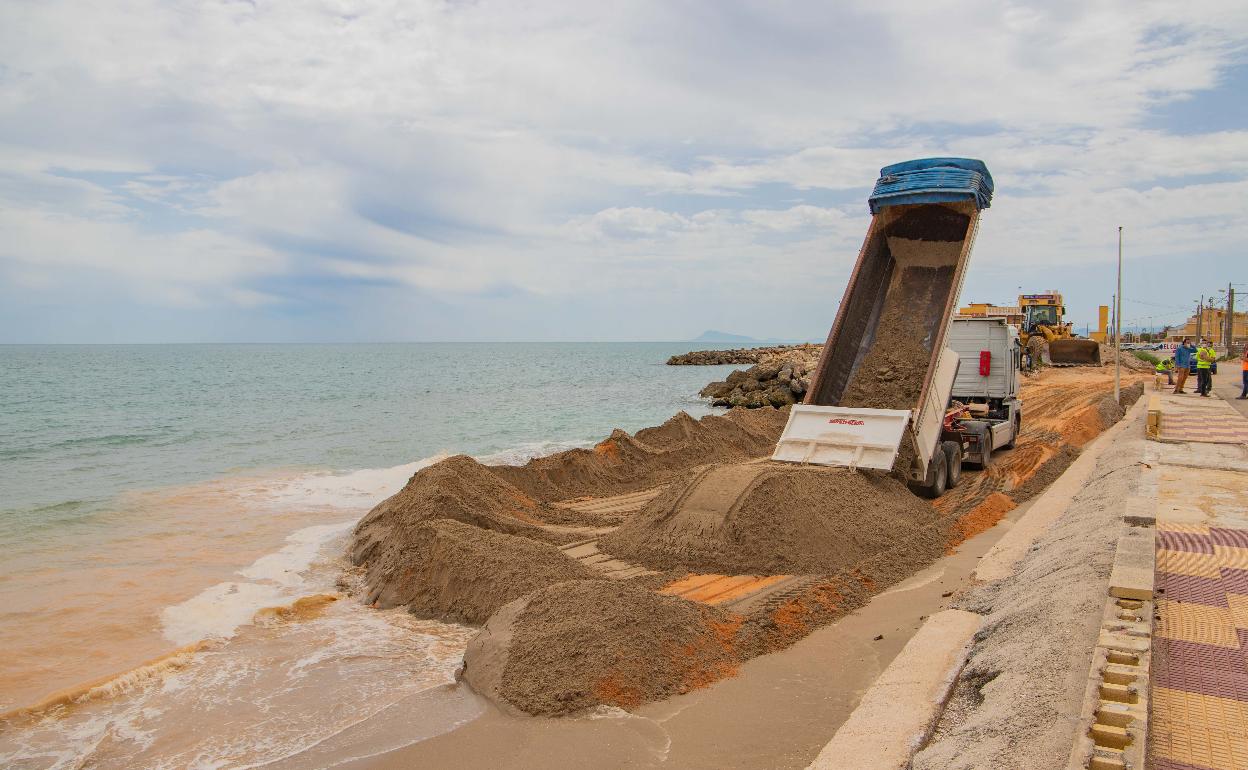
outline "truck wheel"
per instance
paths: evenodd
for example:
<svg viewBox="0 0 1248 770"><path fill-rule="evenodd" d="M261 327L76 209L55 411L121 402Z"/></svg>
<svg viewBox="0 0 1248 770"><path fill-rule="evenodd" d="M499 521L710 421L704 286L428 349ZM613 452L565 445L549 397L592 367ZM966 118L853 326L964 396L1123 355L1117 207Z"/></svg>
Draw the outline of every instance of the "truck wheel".
<svg viewBox="0 0 1248 770"><path fill-rule="evenodd" d="M942 448L946 457L947 471L947 489L951 489L956 487L960 481L961 475L962 453L962 448L958 442L950 440L942 443Z"/></svg>
<svg viewBox="0 0 1248 770"><path fill-rule="evenodd" d="M917 490L922 496L933 499L940 497L947 490L947 454L942 450L934 453L928 473L927 483Z"/></svg>
<svg viewBox="0 0 1248 770"><path fill-rule="evenodd" d="M991 460L991 454L994 448L993 446L992 431L986 430L982 437L981 453L978 465L981 470L985 470L989 467Z"/></svg>
<svg viewBox="0 0 1248 770"><path fill-rule="evenodd" d="M1021 415L1016 414L1013 423L1013 430L1010 440L1002 446L1002 449L1014 449L1021 429Z"/></svg>

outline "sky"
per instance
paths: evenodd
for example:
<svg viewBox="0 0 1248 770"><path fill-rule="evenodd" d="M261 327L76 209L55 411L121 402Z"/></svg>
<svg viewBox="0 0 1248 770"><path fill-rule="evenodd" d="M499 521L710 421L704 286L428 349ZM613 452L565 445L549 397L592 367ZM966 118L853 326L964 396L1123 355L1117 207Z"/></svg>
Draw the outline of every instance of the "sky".
<svg viewBox="0 0 1248 770"><path fill-rule="evenodd" d="M126 342L518 340L682 340L715 329L762 338L823 339L868 226L867 198L881 166L916 157L952 155L984 159L996 180L996 196L982 220L961 300L1011 304L1019 293L1059 289L1080 329L1114 293L1118 227L1124 227L1124 323L1151 326L1183 320L1199 299L1239 282L1248 309L1248 7L1242 0L1056 0L1036 4L969 0L745 3L728 0L640 2L124 1L6 0L0 7L0 342Z"/></svg>

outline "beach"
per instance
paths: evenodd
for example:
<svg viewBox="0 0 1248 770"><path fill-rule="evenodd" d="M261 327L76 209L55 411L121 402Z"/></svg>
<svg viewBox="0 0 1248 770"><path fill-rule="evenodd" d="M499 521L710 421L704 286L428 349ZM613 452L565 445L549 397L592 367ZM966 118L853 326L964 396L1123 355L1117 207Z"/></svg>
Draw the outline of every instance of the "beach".
<svg viewBox="0 0 1248 770"><path fill-rule="evenodd" d="M343 597L350 575L344 555L348 533L360 517L422 467L454 451L470 452L489 462L513 462L592 442L619 423L637 430L683 409L702 414L712 411L695 396L706 374L661 365L681 345L643 344L291 346L9 346L0 348L5 392L13 394L3 435L5 562L0 578L0 711L8 712L0 737L1 764L14 767L129 766L245 766L308 750L328 737L451 681L471 629L314 597ZM412 708L431 734L476 710Z"/></svg>
<svg viewBox="0 0 1248 770"><path fill-rule="evenodd" d="M859 531L850 551L830 540L808 552L767 538L725 551L705 550L707 541L648 535L650 515L686 498L670 496L716 467L757 492L761 514L738 513L737 528L777 505L803 522L799 534L819 531L800 495L881 494L887 485L872 493L831 469L775 478L788 495L777 499L757 471L784 422L784 409L714 411L695 393L732 367L663 367L663 346L605 346L547 352L544 393L516 390L519 399L546 404L527 436L514 424L526 404L494 400L499 422L527 440L493 453L478 422L463 420L464 437L414 461L378 469L314 467L346 449L333 438L345 434L316 407L283 410L325 430L326 452L298 467L232 468L191 483L134 487L112 495L90 516L29 529L3 585L8 600L0 631L11 654L3 670L6 699L0 758L13 767L330 767L492 767L805 766L925 617L951 604L974 564L1038 490L1123 412L1106 406L1109 375L1053 371L1028 383L1029 432L987 472L973 473L933 507L902 489L876 542L858 513L828 532ZM697 642L703 621L730 634L721 653L699 652L665 674L642 648L629 654L652 691L592 690L594 700L538 718L516 712L516 681L497 692L474 678L472 646L512 596L546 596L556 617L566 617L566 585L590 589L580 614L623 601L641 615L658 612L657 638ZM426 542L425 574L396 594L376 581L411 558L371 574L377 547ZM541 697L576 685L580 664L522 663L516 658L509 671L532 670ZM390 510L419 523L428 493L443 517L416 542L382 526ZM711 600L689 572L701 559L706 569L757 575ZM576 562L575 549L588 535L626 568L604 583L603 561ZM552 407L551 388L575 380L588 358L615 369L594 372L604 389L564 388ZM634 432L569 420L572 414L628 415ZM587 639L611 657L628 648L630 631ZM519 354L503 349L499 368L490 376L514 378ZM629 384L643 382L661 399L628 403ZM435 421L426 399L414 400L430 433L452 429ZM910 528L904 552L891 546L906 519ZM596 599L610 585L626 592L615 601ZM814 573L801 579L764 577L785 571ZM322 367L325 350L314 350L306 366ZM610 669L609 657L587 672L598 678ZM543 559L554 559L550 575L532 572ZM586 661L543 643L545 654ZM410 352L382 349L382 359ZM1073 380L1088 385L1071 398ZM355 409L376 402L360 394ZM480 361L471 345L460 355ZM386 417L403 411L388 401Z"/></svg>

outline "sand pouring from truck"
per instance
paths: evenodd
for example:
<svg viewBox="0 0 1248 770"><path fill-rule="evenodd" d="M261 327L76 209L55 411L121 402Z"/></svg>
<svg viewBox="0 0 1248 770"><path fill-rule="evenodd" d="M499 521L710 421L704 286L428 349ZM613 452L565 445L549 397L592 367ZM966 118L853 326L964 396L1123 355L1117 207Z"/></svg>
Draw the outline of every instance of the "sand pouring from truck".
<svg viewBox="0 0 1248 770"><path fill-rule="evenodd" d="M962 460L970 454L987 463L993 445L1010 445L1018 424L1016 393L1002 395L972 416L963 403L951 403L961 357L947 345L947 337L982 210L991 204L993 181L983 161L959 158L928 158L884 167L869 200L872 220L803 404L795 405L773 455L774 460L896 471L917 491L936 498L958 479ZM997 355L999 366L1017 367L1015 351ZM982 444L985 424L995 444ZM984 423L969 430L964 421Z"/></svg>

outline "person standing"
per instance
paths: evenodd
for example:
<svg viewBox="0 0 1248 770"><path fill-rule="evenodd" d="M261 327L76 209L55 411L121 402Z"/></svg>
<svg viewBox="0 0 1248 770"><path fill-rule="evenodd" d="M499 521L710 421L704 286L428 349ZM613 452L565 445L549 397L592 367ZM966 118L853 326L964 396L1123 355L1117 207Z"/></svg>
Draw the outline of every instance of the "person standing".
<svg viewBox="0 0 1248 770"><path fill-rule="evenodd" d="M1242 357L1242 379L1243 389L1241 394L1237 399L1248 399L1248 345L1245 345Z"/></svg>
<svg viewBox="0 0 1248 770"><path fill-rule="evenodd" d="M1183 389L1184 385L1189 374L1189 370L1191 363L1192 349L1189 338L1183 338L1181 344L1176 348L1174 357L1177 374L1177 381L1173 393L1180 394L1186 393Z"/></svg>
<svg viewBox="0 0 1248 770"><path fill-rule="evenodd" d="M1202 339L1201 343L1196 352L1198 381L1198 392L1201 397L1208 397L1212 387L1212 365L1216 358L1216 353L1207 340Z"/></svg>

